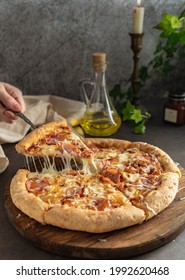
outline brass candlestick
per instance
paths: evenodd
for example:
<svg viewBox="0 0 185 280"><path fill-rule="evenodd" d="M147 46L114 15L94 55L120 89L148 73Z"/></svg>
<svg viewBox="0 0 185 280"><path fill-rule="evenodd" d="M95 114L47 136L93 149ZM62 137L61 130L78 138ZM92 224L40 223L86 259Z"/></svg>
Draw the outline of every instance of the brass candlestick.
<svg viewBox="0 0 185 280"><path fill-rule="evenodd" d="M142 47L143 35L144 35L143 33L139 34L129 33L129 34L131 37L131 48L134 54L133 58L134 62L134 65L133 72L131 80L132 86L132 90L135 96L134 101L137 102L137 99L139 91L141 86L141 82L139 76L139 70L140 54Z"/></svg>

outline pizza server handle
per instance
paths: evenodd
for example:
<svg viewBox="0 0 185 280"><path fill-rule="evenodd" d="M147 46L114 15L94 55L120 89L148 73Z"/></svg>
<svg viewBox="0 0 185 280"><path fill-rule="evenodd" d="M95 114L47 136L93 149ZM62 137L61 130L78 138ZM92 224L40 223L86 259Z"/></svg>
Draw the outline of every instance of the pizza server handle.
<svg viewBox="0 0 185 280"><path fill-rule="evenodd" d="M29 124L32 130L36 129L36 126L29 120L31 119L29 119L21 112L13 112L14 114L22 119L27 123Z"/></svg>

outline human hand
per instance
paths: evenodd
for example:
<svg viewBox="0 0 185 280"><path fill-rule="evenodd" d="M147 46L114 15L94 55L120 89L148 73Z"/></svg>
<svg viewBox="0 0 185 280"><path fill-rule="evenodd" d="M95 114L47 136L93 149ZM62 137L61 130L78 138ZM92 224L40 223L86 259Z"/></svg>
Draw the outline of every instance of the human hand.
<svg viewBox="0 0 185 280"><path fill-rule="evenodd" d="M23 98L22 93L19 89L9 84L0 82L0 121L5 121L3 122L11 123L15 120L18 118L16 117L12 111L19 112L24 112L25 110L25 103Z"/></svg>

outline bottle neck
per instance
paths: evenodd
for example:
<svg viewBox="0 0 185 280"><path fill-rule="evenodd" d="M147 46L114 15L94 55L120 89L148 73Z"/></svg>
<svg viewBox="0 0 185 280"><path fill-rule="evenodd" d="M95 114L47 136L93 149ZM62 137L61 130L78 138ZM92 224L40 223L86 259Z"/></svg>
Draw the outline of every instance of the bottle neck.
<svg viewBox="0 0 185 280"><path fill-rule="evenodd" d="M101 71L101 72L94 71L94 80L96 84L97 85L106 86L106 82L105 71Z"/></svg>

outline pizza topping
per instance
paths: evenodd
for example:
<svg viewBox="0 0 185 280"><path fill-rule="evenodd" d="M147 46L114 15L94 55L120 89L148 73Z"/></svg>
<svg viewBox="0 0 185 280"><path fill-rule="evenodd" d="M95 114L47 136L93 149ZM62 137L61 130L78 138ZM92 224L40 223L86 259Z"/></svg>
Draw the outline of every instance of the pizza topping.
<svg viewBox="0 0 185 280"><path fill-rule="evenodd" d="M103 176L110 178L111 181L115 183L119 183L120 181L121 176L121 172L117 169L113 168L109 168L111 169L104 170L102 173Z"/></svg>
<svg viewBox="0 0 185 280"><path fill-rule="evenodd" d="M55 145L61 142L62 140L63 142L66 137L66 135L64 134L59 134L55 133L53 134L52 134L45 138L45 143L48 145Z"/></svg>
<svg viewBox="0 0 185 280"><path fill-rule="evenodd" d="M99 198L91 204L99 211L104 211L106 209L110 209L115 208L114 204L113 203L110 199L106 198Z"/></svg>
<svg viewBox="0 0 185 280"><path fill-rule="evenodd" d="M155 176L150 176L141 178L140 180L143 186L150 189L157 188L161 183L161 179L159 177Z"/></svg>
<svg viewBox="0 0 185 280"><path fill-rule="evenodd" d="M79 198L84 196L84 187L70 187L72 188L68 188L65 193L65 196L61 199L60 203L61 201L61 205L62 205L67 202L70 201L71 201L71 202L75 200L75 198L79 199Z"/></svg>
<svg viewBox="0 0 185 280"><path fill-rule="evenodd" d="M26 149L25 148L25 152L27 152L31 154L35 152L36 151L40 150L40 141L36 142L38 143L33 143L31 146Z"/></svg>
<svg viewBox="0 0 185 280"><path fill-rule="evenodd" d="M72 157L74 154L78 154L79 150L77 146L73 144L69 143L64 143L60 148L60 150L63 154L64 152L64 151L71 155Z"/></svg>
<svg viewBox="0 0 185 280"><path fill-rule="evenodd" d="M25 184L26 184L26 188L28 192L37 193L38 193L42 192L45 187L49 186L49 183L47 179L45 178L41 180L40 180L37 178L33 178L28 180L27 180Z"/></svg>
<svg viewBox="0 0 185 280"><path fill-rule="evenodd" d="M77 196L82 197L84 192L84 187L78 186L80 187L71 187L66 190L65 195L66 197L70 197Z"/></svg>
<svg viewBox="0 0 185 280"><path fill-rule="evenodd" d="M81 156L79 157L84 158L90 158L92 155L92 151L90 150L85 149L81 149Z"/></svg>
<svg viewBox="0 0 185 280"><path fill-rule="evenodd" d="M95 152L94 156L95 162L98 167L99 171L109 168L109 166L112 168L119 169L119 170L134 174L134 173L158 175L162 173L162 167L159 162L157 158L154 154L142 151L137 148L119 149L115 149L105 148Z"/></svg>

